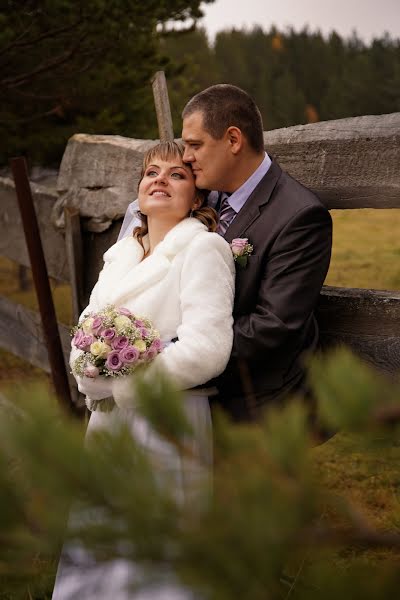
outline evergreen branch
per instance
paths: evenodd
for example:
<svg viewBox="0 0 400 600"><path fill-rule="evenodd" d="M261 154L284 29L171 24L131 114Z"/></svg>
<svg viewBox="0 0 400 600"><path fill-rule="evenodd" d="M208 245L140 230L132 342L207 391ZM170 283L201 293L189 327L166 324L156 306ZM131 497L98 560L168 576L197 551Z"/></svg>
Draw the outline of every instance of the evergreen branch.
<svg viewBox="0 0 400 600"><path fill-rule="evenodd" d="M0 51L0 57L15 48L20 48L33 46L46 39L51 38L57 37L57 36L72 30L77 27L87 19L82 19L82 9L80 6L80 18L73 23L69 25L48 31L33 39L24 41L22 39L28 33L32 26L32 22L30 25L20 36L6 47Z"/></svg>
<svg viewBox="0 0 400 600"><path fill-rule="evenodd" d="M0 57L8 52L15 47L16 47L20 44L20 40L22 40L29 32L32 28L34 23L33 24L33 20L26 29L13 41L4 48L0 50Z"/></svg>
<svg viewBox="0 0 400 600"><path fill-rule="evenodd" d="M0 122L5 123L14 123L23 124L32 122L43 118L48 116L60 114L59 113L61 105L59 104L49 110L35 114L25 118L17 119L13 118L8 121L6 120L0 120Z"/></svg>
<svg viewBox="0 0 400 600"><path fill-rule="evenodd" d="M83 40L88 37L88 32L84 33L76 43L64 53L49 61L42 63L32 71L13 78L4 79L0 83L3 87L12 88L28 83L44 73L53 70L69 61L78 51Z"/></svg>

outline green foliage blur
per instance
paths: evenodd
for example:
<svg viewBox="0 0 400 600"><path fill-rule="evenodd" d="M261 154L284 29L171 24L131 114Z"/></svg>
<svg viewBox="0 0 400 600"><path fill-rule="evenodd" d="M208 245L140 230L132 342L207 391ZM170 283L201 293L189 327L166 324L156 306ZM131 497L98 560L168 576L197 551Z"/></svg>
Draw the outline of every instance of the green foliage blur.
<svg viewBox="0 0 400 600"><path fill-rule="evenodd" d="M383 114L400 110L400 40L385 35L367 46L354 34L350 39L343 39L333 31L329 38L308 30L279 32L275 27L265 32L260 26L250 30L228 30L218 33L214 44L210 43L204 30L195 28L196 20L201 15L200 0L123 0L75 2L71 0L3 0L0 5L0 132L1 136L0 165L6 164L10 156L26 153L33 164L58 167L68 138L74 133L115 134L139 138L154 138L158 136L150 79L156 70L165 70L168 81L175 135L181 135L181 110L192 95L212 84L222 82L238 85L252 94L260 108L266 130L298 124L368 114Z"/></svg>
<svg viewBox="0 0 400 600"><path fill-rule="evenodd" d="M167 54L175 63L181 58L182 72L170 81L171 88L184 92L183 82L190 84L186 93L172 98L177 116L191 95L214 83L230 83L242 87L254 97L262 113L265 130L318 121L371 114L382 114L400 111L400 39L392 39L387 35L366 45L355 35L345 40L333 31L328 38L307 29L297 32L291 29L281 32L273 27L268 31L256 26L251 30L233 29L220 32L216 35L214 46L210 46L204 31L190 32L178 40L171 38L163 42Z"/></svg>
<svg viewBox="0 0 400 600"><path fill-rule="evenodd" d="M160 479L156 468L125 427L95 433L85 444L83 425L69 420L42 387L9 392L1 405L0 434L0 587L14 599L27 597L50 597L57 555L63 540L78 539L95 554L99 563L120 556L143 566L152 581L165 569L171 569L182 582L209 600L230 600L237 597L255 600L292 598L298 600L335 600L339 597L368 600L397 597L400 578L397 562L356 562L340 566L337 557L351 555L363 548L400 549L400 504L389 529L377 528L366 517L361 508L326 487L313 462L313 438L306 405L298 397L284 407L270 409L258 425L233 425L221 413L215 417L215 463L212 494L205 490L208 501L199 506L178 499L172 483ZM319 418L324 426L345 428L362 436L366 447L398 446L400 430L400 388L366 367L345 349L316 359L311 363L311 381L320 405ZM167 380L140 384L141 410L160 433L181 449L189 431L180 407L183 398L174 392ZM80 519L65 527L71 502L83 511L94 506L102 518L92 521ZM44 584L42 564L53 565Z"/></svg>
<svg viewBox="0 0 400 600"><path fill-rule="evenodd" d="M11 155L27 154L33 163L51 166L58 165L69 136L77 132L111 134L122 134L133 137L155 137L157 133L150 80L155 71L166 67L169 59L161 53L159 43L164 31L172 27L167 24L179 23L187 28L201 15L200 0L103 0L86 0L80 3L69 0L3 0L0 4L0 132L1 136L0 165L6 163Z"/></svg>

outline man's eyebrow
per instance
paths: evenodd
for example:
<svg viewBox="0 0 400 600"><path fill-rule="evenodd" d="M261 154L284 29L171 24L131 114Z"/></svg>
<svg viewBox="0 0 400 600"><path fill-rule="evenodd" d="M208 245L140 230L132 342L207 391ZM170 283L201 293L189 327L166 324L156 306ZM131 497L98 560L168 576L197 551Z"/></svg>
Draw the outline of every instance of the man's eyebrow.
<svg viewBox="0 0 400 600"><path fill-rule="evenodd" d="M187 171L188 169L187 167L180 165L177 165L169 167L169 170L176 169L181 169ZM156 164L149 164L147 167L147 169L151 167L160 168L160 166Z"/></svg>
<svg viewBox="0 0 400 600"><path fill-rule="evenodd" d="M201 140L194 138L190 138L190 137L188 138L182 138L183 143L197 143L197 144L201 143Z"/></svg>

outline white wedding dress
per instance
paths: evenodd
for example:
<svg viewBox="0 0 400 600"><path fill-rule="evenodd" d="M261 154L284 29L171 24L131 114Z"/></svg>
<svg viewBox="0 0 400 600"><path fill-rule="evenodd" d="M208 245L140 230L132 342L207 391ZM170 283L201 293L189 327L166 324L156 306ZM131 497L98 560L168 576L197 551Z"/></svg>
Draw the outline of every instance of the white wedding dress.
<svg viewBox="0 0 400 600"><path fill-rule="evenodd" d="M191 454L200 456L198 461L182 457L174 446L159 437L146 420L135 412L131 386L127 386L124 378L119 378L120 383L127 388L127 394L115 384L101 398L113 395L117 406L111 413L92 412L87 433L89 444L91 432L101 428L116 428L121 423L128 424L133 436L146 450L162 481L173 482L178 502L204 502L203 489L211 479L212 451L212 433L208 391L197 388L223 372L229 359L233 338L233 304L235 271L232 253L227 242L217 234L207 232L206 227L196 219L187 218L171 229L149 257L143 260L143 249L134 237L123 238L104 254L105 265L93 290L87 311L97 311L109 304L127 308L135 314L147 317L155 324L163 341L178 340L164 349L147 369L146 373L151 381L160 366L184 393L184 408L193 431ZM164 573L162 583L146 584L133 594L129 589L129 582L141 582L142 574L140 566L121 560L116 560L106 565L98 565L82 547L64 546L53 593L53 600L124 600L130 598L138 600L191 600L196 596L182 586L171 571ZM88 396L96 400L89 392L85 391Z"/></svg>
<svg viewBox="0 0 400 600"><path fill-rule="evenodd" d="M160 477L161 485L164 478L176 493L178 501L191 504L205 501L211 482L212 456L212 436L211 421L208 397L198 390L187 393L185 399L185 413L194 433L188 442L191 456L199 457L199 460L192 460L181 456L175 447L157 434L147 421L132 409L115 409L110 413L96 411L92 413L87 430L87 443L90 443L90 436L92 432L103 428L116 430L122 423L128 424L134 438L148 453L151 461ZM157 573L157 583L150 583L144 579L141 567L122 558L98 565L88 552L80 545L65 544L62 553L58 568L52 600L193 600L198 597L191 591L182 586L172 572ZM132 591L132 586L138 586L137 591Z"/></svg>

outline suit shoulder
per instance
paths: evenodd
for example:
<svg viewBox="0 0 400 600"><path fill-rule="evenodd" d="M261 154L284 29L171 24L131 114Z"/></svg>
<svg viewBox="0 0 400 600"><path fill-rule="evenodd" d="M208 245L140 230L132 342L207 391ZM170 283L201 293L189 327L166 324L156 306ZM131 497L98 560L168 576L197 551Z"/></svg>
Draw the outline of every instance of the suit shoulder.
<svg viewBox="0 0 400 600"><path fill-rule="evenodd" d="M276 196L282 201L287 200L287 202L291 204L294 211L300 210L304 208L320 208L324 211L329 211L315 193L283 170L281 176L274 191Z"/></svg>

